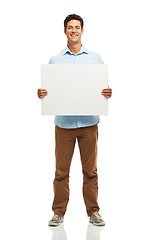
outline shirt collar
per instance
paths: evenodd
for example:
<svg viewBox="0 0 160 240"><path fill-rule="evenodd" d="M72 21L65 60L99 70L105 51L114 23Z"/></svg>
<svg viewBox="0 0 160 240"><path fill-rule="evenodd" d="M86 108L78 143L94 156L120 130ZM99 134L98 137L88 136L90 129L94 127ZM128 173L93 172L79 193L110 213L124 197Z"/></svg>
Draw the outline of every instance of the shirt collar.
<svg viewBox="0 0 160 240"><path fill-rule="evenodd" d="M88 50L82 45L81 49L80 50L77 54L77 55L85 53L86 54L88 54ZM73 54L68 47L67 45L63 52L63 56L64 55L68 53L71 55L72 54Z"/></svg>

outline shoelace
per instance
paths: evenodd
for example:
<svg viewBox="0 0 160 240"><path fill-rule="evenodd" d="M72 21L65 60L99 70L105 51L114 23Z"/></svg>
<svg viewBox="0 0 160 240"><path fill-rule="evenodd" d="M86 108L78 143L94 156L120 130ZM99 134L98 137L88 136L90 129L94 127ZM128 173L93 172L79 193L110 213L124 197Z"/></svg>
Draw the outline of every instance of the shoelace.
<svg viewBox="0 0 160 240"><path fill-rule="evenodd" d="M58 220L59 215L54 215L52 219L53 220Z"/></svg>
<svg viewBox="0 0 160 240"><path fill-rule="evenodd" d="M99 213L97 212L93 213L94 215L97 219L101 219L101 217Z"/></svg>

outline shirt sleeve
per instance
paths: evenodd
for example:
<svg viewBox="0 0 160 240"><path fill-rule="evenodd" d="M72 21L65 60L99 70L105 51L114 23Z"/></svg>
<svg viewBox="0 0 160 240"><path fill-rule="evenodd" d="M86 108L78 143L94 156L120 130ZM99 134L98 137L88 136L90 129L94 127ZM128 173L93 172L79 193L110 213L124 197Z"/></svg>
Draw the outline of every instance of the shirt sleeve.
<svg viewBox="0 0 160 240"><path fill-rule="evenodd" d="M104 63L100 55L99 54L99 59L98 60L99 64L104 64Z"/></svg>
<svg viewBox="0 0 160 240"><path fill-rule="evenodd" d="M49 61L49 64L53 64L53 57L51 57Z"/></svg>

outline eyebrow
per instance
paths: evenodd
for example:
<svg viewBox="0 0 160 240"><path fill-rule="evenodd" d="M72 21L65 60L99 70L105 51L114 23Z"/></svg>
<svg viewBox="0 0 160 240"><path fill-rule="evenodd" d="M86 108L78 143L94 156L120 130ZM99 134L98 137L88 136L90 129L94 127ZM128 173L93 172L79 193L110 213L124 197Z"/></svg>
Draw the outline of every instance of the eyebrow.
<svg viewBox="0 0 160 240"><path fill-rule="evenodd" d="M73 25L68 25L68 27L74 27ZM75 27L81 27L80 26L80 25L76 25Z"/></svg>

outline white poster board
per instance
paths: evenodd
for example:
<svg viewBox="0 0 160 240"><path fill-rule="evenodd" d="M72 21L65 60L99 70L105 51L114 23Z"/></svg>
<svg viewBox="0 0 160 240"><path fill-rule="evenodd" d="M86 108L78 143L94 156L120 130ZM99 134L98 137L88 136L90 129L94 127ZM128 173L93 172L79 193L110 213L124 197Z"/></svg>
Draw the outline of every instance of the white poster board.
<svg viewBox="0 0 160 240"><path fill-rule="evenodd" d="M41 114L44 115L108 115L108 99L101 95L101 90L108 87L108 64L41 64L41 88L48 90L48 95L41 100Z"/></svg>

